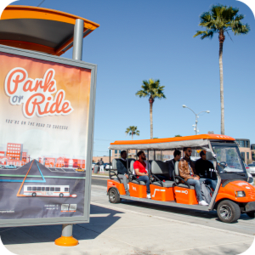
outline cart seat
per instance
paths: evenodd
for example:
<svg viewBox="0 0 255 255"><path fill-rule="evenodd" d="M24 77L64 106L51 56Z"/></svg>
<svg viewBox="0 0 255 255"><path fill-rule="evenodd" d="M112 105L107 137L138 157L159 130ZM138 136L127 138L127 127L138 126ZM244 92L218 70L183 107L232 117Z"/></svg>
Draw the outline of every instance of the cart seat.
<svg viewBox="0 0 255 255"><path fill-rule="evenodd" d="M119 159L113 159L112 162L112 170L117 170L117 160Z"/></svg>
<svg viewBox="0 0 255 255"><path fill-rule="evenodd" d="M152 183L154 185L163 187L161 186L164 185L162 186L168 188L169 187L173 187L175 185L174 181L170 181L166 180L168 181L162 182L162 185L160 182L156 181Z"/></svg>
<svg viewBox="0 0 255 255"><path fill-rule="evenodd" d="M131 182L136 184L145 185L145 182L141 181L140 182L139 184L138 180L132 180Z"/></svg>
<svg viewBox="0 0 255 255"><path fill-rule="evenodd" d="M166 178L164 179L169 179L169 173L168 164L165 162L158 160L153 160L151 164L151 173L154 177L158 175L163 176ZM155 177L155 181L151 184L157 183L154 185L163 186L162 184L160 184L161 182L160 183ZM167 185L170 187L173 187L168 185L172 185L175 182L170 181L166 181L169 183L164 185ZM167 186L164 186L165 187Z"/></svg>
<svg viewBox="0 0 255 255"><path fill-rule="evenodd" d="M135 160L131 160L130 163L130 170L133 175L135 175L134 167L133 167Z"/></svg>
<svg viewBox="0 0 255 255"><path fill-rule="evenodd" d="M186 188L188 189L189 187L185 184L181 183L177 185L177 187ZM190 189L195 189L195 187L191 185L190 184Z"/></svg>

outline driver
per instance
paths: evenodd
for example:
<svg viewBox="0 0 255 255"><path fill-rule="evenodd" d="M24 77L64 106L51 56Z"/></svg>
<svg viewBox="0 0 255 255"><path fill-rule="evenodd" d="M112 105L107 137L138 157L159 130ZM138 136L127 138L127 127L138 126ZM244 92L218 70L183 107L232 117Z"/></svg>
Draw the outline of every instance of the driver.
<svg viewBox="0 0 255 255"><path fill-rule="evenodd" d="M118 177L123 180L124 187L126 192L126 195L130 196L128 185L128 181L129 175L128 177L127 163L127 159L126 161L127 156L127 152L124 150L122 151L121 152L121 156L120 160L117 161L117 165Z"/></svg>
<svg viewBox="0 0 255 255"><path fill-rule="evenodd" d="M217 181L211 179L207 177L209 177L209 173L213 173L209 171L211 170L209 169L214 169L213 164L209 161L206 158L206 152L207 151L203 150L200 153L200 157L202 157L195 162L196 175L197 173L200 177L200 182L203 182L208 185L214 190L216 189Z"/></svg>

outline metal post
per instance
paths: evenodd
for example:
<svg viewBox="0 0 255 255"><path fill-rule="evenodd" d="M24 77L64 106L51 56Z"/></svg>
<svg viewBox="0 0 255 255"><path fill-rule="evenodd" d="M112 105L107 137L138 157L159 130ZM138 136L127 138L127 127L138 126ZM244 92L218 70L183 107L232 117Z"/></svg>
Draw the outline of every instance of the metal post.
<svg viewBox="0 0 255 255"><path fill-rule="evenodd" d="M197 135L197 127L198 119L197 121L198 115L196 114L195 128L195 135Z"/></svg>
<svg viewBox="0 0 255 255"><path fill-rule="evenodd" d="M70 235L70 232L72 236L73 226L72 224L65 224L63 225L62 226L62 236L67 237L71 236Z"/></svg>
<svg viewBox="0 0 255 255"><path fill-rule="evenodd" d="M71 57L75 60L82 60L83 37L84 25L84 21L80 19L77 19L75 25L74 31L73 48L73 57Z"/></svg>
<svg viewBox="0 0 255 255"><path fill-rule="evenodd" d="M76 19L75 27L74 28L73 47L73 54L72 58L75 60L82 60L83 37L84 25L84 21L80 19ZM73 246L78 245L78 240L76 240L73 236L73 224L64 224L62 227L62 233L61 237L54 241L56 245L65 246Z"/></svg>

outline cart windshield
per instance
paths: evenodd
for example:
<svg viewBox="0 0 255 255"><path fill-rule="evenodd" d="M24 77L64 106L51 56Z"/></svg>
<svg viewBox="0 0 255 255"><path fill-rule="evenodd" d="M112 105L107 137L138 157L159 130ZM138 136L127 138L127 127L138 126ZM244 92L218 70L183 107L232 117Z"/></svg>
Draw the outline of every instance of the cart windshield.
<svg viewBox="0 0 255 255"><path fill-rule="evenodd" d="M217 166L218 169L220 173L245 173L245 172L241 159L237 146L217 145L213 145L212 147L215 154L216 154Z"/></svg>

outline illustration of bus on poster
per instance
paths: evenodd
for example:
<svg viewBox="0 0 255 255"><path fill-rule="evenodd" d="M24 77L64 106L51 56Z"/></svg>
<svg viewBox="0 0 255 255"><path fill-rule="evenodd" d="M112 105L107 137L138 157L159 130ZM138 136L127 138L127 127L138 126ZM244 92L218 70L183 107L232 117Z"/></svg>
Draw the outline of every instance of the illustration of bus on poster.
<svg viewBox="0 0 255 255"><path fill-rule="evenodd" d="M72 61L65 60L66 64L58 62L57 58L49 62L46 57L31 58L24 54L13 54L0 48L0 64L1 68L0 77L0 166L0 219L49 218L77 216L84 216L85 196L87 141L90 100L92 68L81 67Z"/></svg>

